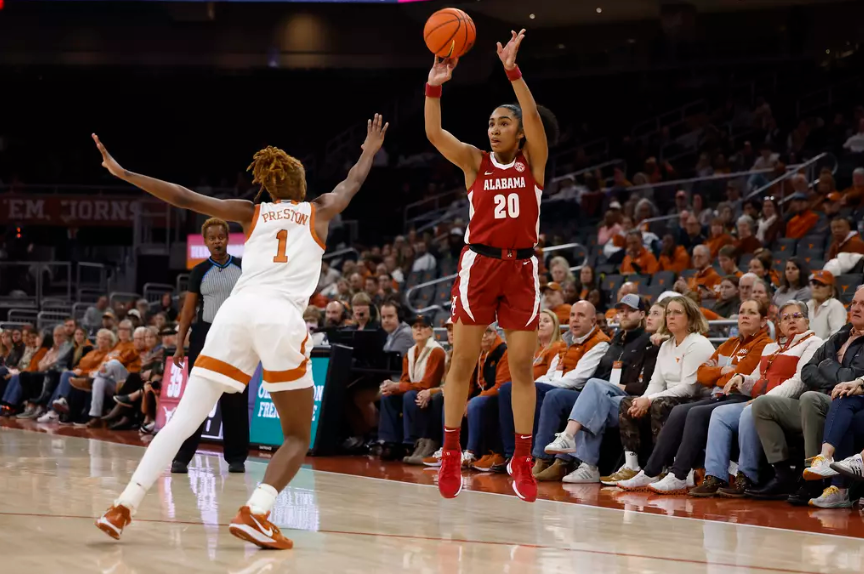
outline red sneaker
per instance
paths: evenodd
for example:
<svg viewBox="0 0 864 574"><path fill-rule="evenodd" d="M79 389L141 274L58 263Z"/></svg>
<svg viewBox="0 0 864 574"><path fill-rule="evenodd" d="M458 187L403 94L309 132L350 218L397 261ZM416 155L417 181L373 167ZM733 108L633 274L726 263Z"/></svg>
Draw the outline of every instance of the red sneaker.
<svg viewBox="0 0 864 574"><path fill-rule="evenodd" d="M512 477L512 488L519 498L527 502L535 502L537 495L537 483L535 478L532 473L532 458L528 456L517 457L515 456L511 459L508 471Z"/></svg>
<svg viewBox="0 0 864 574"><path fill-rule="evenodd" d="M438 485L441 495L445 498L454 498L461 492L463 484L461 471L462 463L462 453L458 450L442 450L440 465L438 473Z"/></svg>

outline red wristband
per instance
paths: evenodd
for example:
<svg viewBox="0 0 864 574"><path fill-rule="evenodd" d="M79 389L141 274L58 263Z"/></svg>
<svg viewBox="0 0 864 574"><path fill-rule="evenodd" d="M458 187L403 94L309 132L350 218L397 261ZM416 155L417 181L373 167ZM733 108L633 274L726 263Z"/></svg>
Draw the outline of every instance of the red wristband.
<svg viewBox="0 0 864 574"><path fill-rule="evenodd" d="M442 94L442 85L433 86L427 83L425 87L425 93L426 97L433 98L440 98Z"/></svg>
<svg viewBox="0 0 864 574"><path fill-rule="evenodd" d="M516 67L511 70L505 70L506 74L508 78L511 82L518 80L523 77L521 71L517 65Z"/></svg>

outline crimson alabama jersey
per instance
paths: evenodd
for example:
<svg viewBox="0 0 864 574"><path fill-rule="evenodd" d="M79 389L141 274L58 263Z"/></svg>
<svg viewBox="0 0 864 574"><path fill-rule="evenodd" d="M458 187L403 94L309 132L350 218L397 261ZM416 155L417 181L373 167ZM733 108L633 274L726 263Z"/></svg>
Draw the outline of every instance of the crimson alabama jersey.
<svg viewBox="0 0 864 574"><path fill-rule="evenodd" d="M503 249L519 249L532 248L538 243L540 206L542 190L536 183L529 166L520 150L512 162L505 165L498 162L492 153L484 152L476 180L468 192L469 208L469 222L465 235L465 244L481 244Z"/></svg>

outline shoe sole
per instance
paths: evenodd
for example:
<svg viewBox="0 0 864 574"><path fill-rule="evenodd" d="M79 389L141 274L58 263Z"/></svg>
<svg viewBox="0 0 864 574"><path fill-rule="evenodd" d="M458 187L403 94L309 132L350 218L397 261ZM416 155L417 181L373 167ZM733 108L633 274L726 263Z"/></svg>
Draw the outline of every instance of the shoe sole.
<svg viewBox="0 0 864 574"><path fill-rule="evenodd" d="M56 404L52 404L53 409L58 413L61 414L68 414L69 410L69 409L68 405L64 405L63 403L54 403Z"/></svg>
<svg viewBox="0 0 864 574"><path fill-rule="evenodd" d="M234 536L264 549L279 550L287 550L293 548L293 542L286 539L289 545L285 546L280 545L271 539L249 526L242 524L235 524L233 523L229 525L229 532Z"/></svg>
<svg viewBox="0 0 864 574"><path fill-rule="evenodd" d="M810 473L810 469L805 469L803 473L803 478L807 481L815 481L827 479L832 477L837 476L837 473L823 475L811 472Z"/></svg>
<svg viewBox="0 0 864 574"><path fill-rule="evenodd" d="M690 492L688 488L678 489L670 491L662 491L655 489L651 488L650 485L647 488L648 492L659 495L686 495Z"/></svg>
<svg viewBox="0 0 864 574"><path fill-rule="evenodd" d="M95 523L96 527L98 528L107 535L115 540L120 540L122 532L123 531L117 532L115 527L103 517L100 517Z"/></svg>
<svg viewBox="0 0 864 574"><path fill-rule="evenodd" d="M810 500L808 503L809 506L821 508L825 509L842 508L851 508L852 506L851 501L839 503L833 503L824 505L818 504L814 504L814 500Z"/></svg>
<svg viewBox="0 0 864 574"><path fill-rule="evenodd" d="M423 462L422 464L427 467L432 468L440 468L441 464L440 462L435 463L431 463Z"/></svg>
<svg viewBox="0 0 864 574"><path fill-rule="evenodd" d="M735 494L718 491L717 496L724 498L736 499L741 498L745 498L747 494Z"/></svg>
<svg viewBox="0 0 864 574"><path fill-rule="evenodd" d="M555 455L560 454L572 454L576 452L576 448L568 449L549 449L548 447L543 449L546 454L551 454Z"/></svg>
<svg viewBox="0 0 864 574"><path fill-rule="evenodd" d="M717 492L711 493L695 493L691 491L687 492L687 494L692 497L699 498L709 498L717 496L718 494Z"/></svg>
<svg viewBox="0 0 864 574"><path fill-rule="evenodd" d="M566 480L566 476L565 478L562 478L562 483L571 484L600 484L599 480L575 480L577 481L570 480Z"/></svg>
<svg viewBox="0 0 864 574"><path fill-rule="evenodd" d="M649 488L650 484L646 485L633 487L629 487L623 486L619 483L619 484L615 485L620 489L627 492L651 492Z"/></svg>
<svg viewBox="0 0 864 574"><path fill-rule="evenodd" d="M856 481L864 481L864 476L848 471L842 467L838 466L834 464L830 464L831 468L840 475L846 478Z"/></svg>

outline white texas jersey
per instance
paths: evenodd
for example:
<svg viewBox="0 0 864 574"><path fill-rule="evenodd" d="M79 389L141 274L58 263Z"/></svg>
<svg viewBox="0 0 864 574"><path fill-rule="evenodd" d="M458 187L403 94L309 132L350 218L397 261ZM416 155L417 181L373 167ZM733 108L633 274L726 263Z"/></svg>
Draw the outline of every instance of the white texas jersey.
<svg viewBox="0 0 864 574"><path fill-rule="evenodd" d="M301 203L290 201L282 202L278 200L272 203L267 202L256 205L253 220L247 238L242 259L242 273L231 294L246 293L259 293L265 297L277 297L291 302L303 313L318 284L325 245L316 234L314 226L316 206L308 202Z"/></svg>

